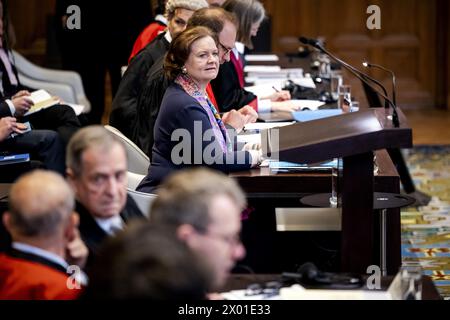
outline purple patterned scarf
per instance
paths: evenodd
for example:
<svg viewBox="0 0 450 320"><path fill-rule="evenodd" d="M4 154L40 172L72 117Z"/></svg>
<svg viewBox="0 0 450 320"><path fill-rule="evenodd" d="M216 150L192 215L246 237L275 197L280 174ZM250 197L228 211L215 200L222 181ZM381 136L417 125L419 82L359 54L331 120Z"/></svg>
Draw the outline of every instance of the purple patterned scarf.
<svg viewBox="0 0 450 320"><path fill-rule="evenodd" d="M208 117L214 132L216 138L219 142L224 153L232 151L230 140L225 126L219 114L213 104L209 100L206 95L207 94L201 92L198 86L192 79L189 75L181 73L175 80L175 83L179 84L183 89L187 93L192 97L198 101L208 115Z"/></svg>

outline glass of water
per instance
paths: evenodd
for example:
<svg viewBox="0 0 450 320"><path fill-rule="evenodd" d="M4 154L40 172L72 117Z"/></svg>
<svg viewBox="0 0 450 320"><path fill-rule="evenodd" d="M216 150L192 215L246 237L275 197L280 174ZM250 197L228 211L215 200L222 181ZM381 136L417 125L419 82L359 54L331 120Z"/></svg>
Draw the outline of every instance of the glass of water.
<svg viewBox="0 0 450 320"><path fill-rule="evenodd" d="M341 205L341 196L339 188L339 179L341 174L342 164L342 158L335 158L333 161L334 163L332 167L331 182L332 182L331 187L331 196L329 200L330 202L331 207L335 208Z"/></svg>
<svg viewBox="0 0 450 320"><path fill-rule="evenodd" d="M340 85L338 88L338 108L339 108L345 113L350 112L351 110L351 86L349 85Z"/></svg>
<svg viewBox="0 0 450 320"><path fill-rule="evenodd" d="M417 264L418 265L406 265L401 267L400 272L401 282L402 300L422 300L422 270L421 266Z"/></svg>
<svg viewBox="0 0 450 320"><path fill-rule="evenodd" d="M341 71L333 71L330 78L330 93L334 101L337 101L338 99L338 90L339 86L343 85L343 76Z"/></svg>

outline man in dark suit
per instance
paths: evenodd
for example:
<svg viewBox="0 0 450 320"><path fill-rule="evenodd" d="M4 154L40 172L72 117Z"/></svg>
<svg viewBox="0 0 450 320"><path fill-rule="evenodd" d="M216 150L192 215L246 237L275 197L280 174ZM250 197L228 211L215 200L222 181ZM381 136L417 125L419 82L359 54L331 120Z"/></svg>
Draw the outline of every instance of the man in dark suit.
<svg viewBox="0 0 450 320"><path fill-rule="evenodd" d="M101 126L89 126L78 131L70 141L67 150L67 176L74 190L77 202L76 209L80 216L80 228L81 236L90 250L90 259L94 257L100 245L108 236L112 236L134 218L144 218L133 199L127 195L127 160L125 148L122 142L111 133Z"/></svg>
<svg viewBox="0 0 450 320"><path fill-rule="evenodd" d="M78 215L73 212L74 204L74 198L72 190L62 177L52 172L36 170L20 178L13 186L9 196L10 202L8 211L3 214L3 222L12 238L12 244L8 251L0 256L0 299L76 299L81 292L83 281L83 274L81 270L86 261L88 251L81 239L77 228L78 220ZM69 269L69 264L78 266ZM69 278L71 270L76 272Z"/></svg>
<svg viewBox="0 0 450 320"><path fill-rule="evenodd" d="M65 174L65 156L63 143L56 132L47 130L34 130L24 133L24 125L20 123L13 117L2 117L0 120L0 153L4 152L5 154L16 153L29 153L31 159L40 161L47 169L55 171L63 175ZM26 166L14 166L14 169L10 166L0 166L0 174L2 182L9 182L25 171L30 169L34 166L28 165ZM17 134L17 136L12 136L12 134Z"/></svg>
<svg viewBox="0 0 450 320"><path fill-rule="evenodd" d="M0 118L7 117L18 117L21 122L25 122L29 121L35 129L47 129L57 131L65 144L66 144L75 131L79 129L81 125L72 108L66 105L59 104L45 109L30 115L26 116L25 115L34 103L29 98L29 91L35 91L21 84L17 71L14 64L8 41L8 27L7 12L3 12L4 6L0 1L0 100Z"/></svg>
<svg viewBox="0 0 450 320"><path fill-rule="evenodd" d="M196 10L207 7L208 3L204 0L171 0L167 2L166 13L168 24L167 31L159 35L132 59L121 81L116 95L113 101L112 110L110 118L110 124L118 129L130 139L132 136L133 128L136 120L137 108L137 101L145 81L145 76L156 60L164 55L167 51L170 43L172 39L186 28L188 20Z"/></svg>

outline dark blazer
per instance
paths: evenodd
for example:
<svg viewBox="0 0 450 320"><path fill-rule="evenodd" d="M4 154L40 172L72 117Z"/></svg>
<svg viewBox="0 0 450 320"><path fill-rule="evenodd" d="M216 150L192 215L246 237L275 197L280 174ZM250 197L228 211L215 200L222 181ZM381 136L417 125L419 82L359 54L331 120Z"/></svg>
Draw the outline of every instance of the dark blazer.
<svg viewBox="0 0 450 320"><path fill-rule="evenodd" d="M231 61L221 64L218 75L215 79L210 82L213 89L214 95L221 111L222 112L226 112L235 109L239 109L257 98L253 93L249 92L242 88L240 86L238 75L232 62Z"/></svg>
<svg viewBox="0 0 450 320"><path fill-rule="evenodd" d="M93 217L82 204L77 201L76 206L76 212L78 212L80 219L79 229L82 238L89 250L88 266L91 265L103 241L109 236L97 223ZM120 215L124 222L127 224L134 219L143 219L144 216L133 199L128 194L126 204Z"/></svg>
<svg viewBox="0 0 450 320"><path fill-rule="evenodd" d="M136 119L137 109L137 102L145 81L145 76L156 60L164 55L167 51L169 47L169 42L164 38L165 32L158 36L132 59L121 81L117 92L113 101L110 119L109 123L131 139Z"/></svg>
<svg viewBox="0 0 450 320"><path fill-rule="evenodd" d="M8 105L7 104L4 100L0 102L0 118L7 117L11 117L14 115L12 115Z"/></svg>
<svg viewBox="0 0 450 320"><path fill-rule="evenodd" d="M225 172L245 170L251 168L251 155L246 151L242 151L232 152L228 157L231 161L225 158L225 154L221 152L218 154L211 152L214 159L213 164L208 164L202 156L197 159L195 157L195 145L201 146L202 155L205 150L211 144L216 144L216 148L219 144L214 137L209 141L203 141L202 137L206 130L212 129L207 113L199 103L192 97L185 92L178 84L172 83L166 91L161 106L160 111L155 124L154 135L155 140L152 151L152 160L149 168L149 172L137 188L138 191L151 193L169 174L176 170L197 165L205 166ZM171 153L175 146L180 147L180 143L190 147L190 154L182 154L187 158L187 162L182 161L179 165L172 162ZM177 141L172 141L172 133L178 129L182 129L190 135L190 141L185 141L183 136ZM194 131L195 125L197 121L197 126L201 123L201 137Z"/></svg>
<svg viewBox="0 0 450 320"><path fill-rule="evenodd" d="M0 118L9 116L13 116L11 113L9 108L7 104L4 100L9 99L16 93L21 90L26 90L33 91L34 89L24 86L20 82L17 70L15 66L11 61L12 70L18 80L18 85L12 85L7 72L5 66L0 59L0 68L1 82L3 91L0 90L0 100L1 98L0 107Z"/></svg>
<svg viewBox="0 0 450 320"><path fill-rule="evenodd" d="M12 85L5 67L2 61L0 59L0 71L3 91L0 91L0 97L3 99L9 99L16 93L21 90L23 90L34 91L35 89L27 87L21 84L20 81L17 70L12 60L10 58L12 69L12 70L18 80L18 84L16 85ZM8 52L7 54L9 55L12 53Z"/></svg>
<svg viewBox="0 0 450 320"><path fill-rule="evenodd" d="M152 66L147 74L143 88L138 100L137 107L136 123L135 123L132 140L134 142L151 158L154 139L154 129L156 121L165 92L171 82L166 77L163 68L164 56L158 59Z"/></svg>

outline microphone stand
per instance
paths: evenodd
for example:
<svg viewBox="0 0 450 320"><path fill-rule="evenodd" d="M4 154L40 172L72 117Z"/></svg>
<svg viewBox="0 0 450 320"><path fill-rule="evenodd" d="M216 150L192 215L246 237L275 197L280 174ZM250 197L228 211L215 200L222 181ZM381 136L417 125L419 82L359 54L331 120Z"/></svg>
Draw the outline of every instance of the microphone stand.
<svg viewBox="0 0 450 320"><path fill-rule="evenodd" d="M334 60L341 64L355 76L360 80L368 85L373 90L387 101L387 103L391 105L393 110L392 115L392 121L395 127L399 127L399 120L398 115L395 104L387 97L387 93L385 94L381 93L372 86L367 79L377 84L382 87L383 87L381 83L377 80L372 78L349 64L340 59L320 45L317 40L308 39L300 36L300 41L305 44L308 44L318 49L328 55ZM387 91L384 89L385 93Z"/></svg>
<svg viewBox="0 0 450 320"><path fill-rule="evenodd" d="M380 69L391 74L392 80L392 99L394 104L396 105L396 79L395 75L393 71L382 66L377 64L367 63L369 62L364 62L363 65L365 67L372 67Z"/></svg>

